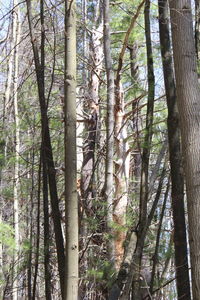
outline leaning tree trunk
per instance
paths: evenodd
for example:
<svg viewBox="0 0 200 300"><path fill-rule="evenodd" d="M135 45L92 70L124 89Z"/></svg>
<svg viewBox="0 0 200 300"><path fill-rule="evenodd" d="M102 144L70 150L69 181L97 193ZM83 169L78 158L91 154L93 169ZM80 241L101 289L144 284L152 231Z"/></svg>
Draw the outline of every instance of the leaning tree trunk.
<svg viewBox="0 0 200 300"><path fill-rule="evenodd" d="M188 210L189 234L191 265L192 280L193 300L200 300L200 257L199 253L200 245L200 189L200 180L199 176L200 172L200 93L197 72L194 37L193 32L193 23L191 7L191 0L173 0L169 2L170 8L172 33L172 37L176 83L177 100L180 118L180 122L184 160L184 166L186 181L186 187Z"/></svg>
<svg viewBox="0 0 200 300"><path fill-rule="evenodd" d="M176 93L173 70L171 49L170 44L169 24L168 17L168 5L167 0L158 0L159 10L159 18L160 38L162 61L163 65L164 79L168 110L168 118L167 122L168 130L168 137L171 172L172 196L172 204L174 227L174 236L175 258L176 277L178 298L187 300L191 299L190 292L189 272L188 267L187 244L185 218L184 203L184 180L182 168L182 157L180 141L180 135L179 118L177 108Z"/></svg>
<svg viewBox="0 0 200 300"><path fill-rule="evenodd" d="M44 41L41 45L41 60L39 54L39 48L37 42L37 38L34 32L33 25L33 20L32 11L31 0L26 0L27 6L28 21L31 40L34 57L36 75L41 115L42 135L42 142L44 146L47 168L49 189L52 211L52 215L54 226L58 266L60 281L62 297L64 297L64 284L65 272L64 263L65 259L64 248L64 243L61 225L61 219L59 207L56 178L56 173L54 163L51 141L47 111L47 107L45 95L44 76L44 62L42 61L43 57L44 48Z"/></svg>
<svg viewBox="0 0 200 300"><path fill-rule="evenodd" d="M64 93L65 115L65 208L66 230L66 251L65 274L65 300L78 300L78 224L78 199L77 195L76 162L77 161L76 156L76 27L75 4L73 0L69 1L65 0L65 13L66 11L65 20L65 70Z"/></svg>

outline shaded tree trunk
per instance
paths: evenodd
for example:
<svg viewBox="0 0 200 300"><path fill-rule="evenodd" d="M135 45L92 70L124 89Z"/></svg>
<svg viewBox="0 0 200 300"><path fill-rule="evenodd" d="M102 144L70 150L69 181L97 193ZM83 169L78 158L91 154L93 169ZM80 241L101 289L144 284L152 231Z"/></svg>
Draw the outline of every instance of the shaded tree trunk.
<svg viewBox="0 0 200 300"><path fill-rule="evenodd" d="M170 8L172 35L172 41L174 57L175 75L176 81L177 101L180 119L180 124L182 140L182 144L184 159L184 166L186 182L186 189L188 209L189 235L191 265L192 281L193 299L196 300L200 299L200 258L199 254L200 244L200 225L199 221L200 215L200 206L199 202L200 198L200 184L199 180L200 166L200 98L195 51L195 46L193 32L193 24L191 6L191 0L173 0L169 2Z"/></svg>
<svg viewBox="0 0 200 300"><path fill-rule="evenodd" d="M46 300L51 300L51 281L50 260L50 248L49 250L50 242L49 221L49 209L48 188L48 180L47 165L45 151L45 145L43 141L42 144L41 148L42 168L42 174L43 188L42 186L43 192L43 201L44 223L44 260L45 282L45 292ZM45 78L44 72L45 68L45 33L44 12L44 1L40 0L40 11L41 33L41 63L42 77ZM45 82L43 82L44 86L45 88Z"/></svg>
<svg viewBox="0 0 200 300"><path fill-rule="evenodd" d="M184 180L182 166L182 157L180 141L180 135L179 118L177 108L176 92L174 79L170 41L168 14L168 5L167 0L158 0L159 10L159 19L160 37L161 51L163 67L164 79L168 110L168 117L167 121L168 131L168 138L171 172L172 194L172 204L174 227L174 236L175 258L176 277L178 298L183 299L191 299L190 292L189 272L188 268L187 245L184 203Z"/></svg>

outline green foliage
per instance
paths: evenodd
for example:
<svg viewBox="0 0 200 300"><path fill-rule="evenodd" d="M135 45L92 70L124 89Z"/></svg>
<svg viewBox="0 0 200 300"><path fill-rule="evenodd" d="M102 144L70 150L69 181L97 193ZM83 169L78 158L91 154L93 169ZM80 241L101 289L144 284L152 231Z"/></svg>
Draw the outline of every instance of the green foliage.
<svg viewBox="0 0 200 300"><path fill-rule="evenodd" d="M2 245L2 246L6 248L7 252L7 254L12 254L14 249L15 249L14 229L8 224L4 223L5 222L0 222L0 242Z"/></svg>
<svg viewBox="0 0 200 300"><path fill-rule="evenodd" d="M13 187L11 186L7 186L3 188L1 192L3 197L8 200L12 199L13 197Z"/></svg>

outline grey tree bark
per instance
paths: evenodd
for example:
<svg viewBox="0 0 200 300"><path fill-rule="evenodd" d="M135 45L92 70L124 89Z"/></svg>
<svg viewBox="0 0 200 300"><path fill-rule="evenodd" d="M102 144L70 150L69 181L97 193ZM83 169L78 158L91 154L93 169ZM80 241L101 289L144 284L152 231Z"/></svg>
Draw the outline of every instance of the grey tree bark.
<svg viewBox="0 0 200 300"><path fill-rule="evenodd" d="M184 202L184 180L182 166L182 156L180 140L180 134L179 117L177 109L177 104L176 93L173 69L171 48L170 43L170 39L168 13L168 4L167 0L158 0L159 10L159 22L160 36L161 52L163 67L164 79L168 110L168 118L167 122L168 130L168 135L169 151L171 171L172 197L172 204L174 227L174 236L175 258L176 278L178 298L187 300L191 299L190 291L189 272L188 268L187 245Z"/></svg>
<svg viewBox="0 0 200 300"><path fill-rule="evenodd" d="M184 167L186 182L186 188L188 212L189 232L190 253L191 261L192 284L193 298L195 300L200 299L200 221L199 223L200 215L200 180L199 176L200 170L200 93L197 72L197 65L196 61L194 37L193 30L193 23L191 7L191 0L169 0L171 20L172 38L174 61L176 84L178 111L179 110L183 153L184 157Z"/></svg>
<svg viewBox="0 0 200 300"><path fill-rule="evenodd" d="M109 5L110 0L104 0L103 4L104 24L104 50L105 62L107 78L107 119L106 124L107 122L106 133L106 156L105 191L105 195L107 203L107 221L108 231L112 237L113 215L113 166L114 144L114 96L115 98L114 89L114 74L112 66L111 48L110 35L110 28ZM111 261L115 260L114 259L114 245L113 240L111 237L108 242L108 254Z"/></svg>

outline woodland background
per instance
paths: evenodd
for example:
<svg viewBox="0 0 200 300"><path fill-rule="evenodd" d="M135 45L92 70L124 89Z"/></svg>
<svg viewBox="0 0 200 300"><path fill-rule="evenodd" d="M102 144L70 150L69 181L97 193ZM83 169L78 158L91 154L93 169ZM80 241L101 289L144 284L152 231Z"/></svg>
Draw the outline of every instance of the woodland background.
<svg viewBox="0 0 200 300"><path fill-rule="evenodd" d="M200 1L178 0L169 1L165 0L126 0L122 1L96 0L61 1L57 0L40 0L12 1L0 2L0 157L0 299L27 300L44 299L91 300L100 299L118 300L165 299L200 300L200 294L200 186L199 181L200 163L200 96L198 83L200 40Z"/></svg>

